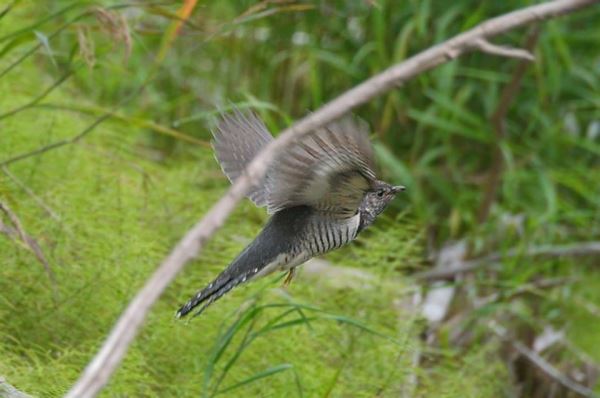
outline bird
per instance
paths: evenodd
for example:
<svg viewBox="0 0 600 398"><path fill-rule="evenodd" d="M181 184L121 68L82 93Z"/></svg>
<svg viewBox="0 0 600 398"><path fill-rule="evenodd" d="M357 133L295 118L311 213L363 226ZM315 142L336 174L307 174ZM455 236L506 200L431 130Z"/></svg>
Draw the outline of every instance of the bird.
<svg viewBox="0 0 600 398"><path fill-rule="evenodd" d="M196 294L175 313L177 318L183 317L196 309L195 315L199 315L210 305L240 284L279 271L288 271L283 285L289 284L293 278L297 267L311 258L341 247L356 239L357 235L372 224L399 192L404 191L405 186L394 186L376 178L373 152L366 122L352 115L347 115L301 137L272 161L261 184L252 188L246 196L257 206L265 207L271 216L257 237L211 282ZM241 174L259 151L274 139L260 118L252 112L243 112L236 109L233 113L222 115L217 127L212 131L215 156L223 171L232 184Z"/></svg>

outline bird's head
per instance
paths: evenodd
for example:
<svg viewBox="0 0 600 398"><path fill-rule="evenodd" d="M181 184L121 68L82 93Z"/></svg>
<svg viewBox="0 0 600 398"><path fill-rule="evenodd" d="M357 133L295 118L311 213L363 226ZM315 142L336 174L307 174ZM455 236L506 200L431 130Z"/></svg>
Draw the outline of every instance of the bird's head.
<svg viewBox="0 0 600 398"><path fill-rule="evenodd" d="M389 203L393 200L397 193L405 190L405 186L394 186L382 181L376 180L372 185L371 189L366 193L362 202L359 208L359 212L361 213L361 221L359 230L361 230L373 223L376 217L385 210Z"/></svg>

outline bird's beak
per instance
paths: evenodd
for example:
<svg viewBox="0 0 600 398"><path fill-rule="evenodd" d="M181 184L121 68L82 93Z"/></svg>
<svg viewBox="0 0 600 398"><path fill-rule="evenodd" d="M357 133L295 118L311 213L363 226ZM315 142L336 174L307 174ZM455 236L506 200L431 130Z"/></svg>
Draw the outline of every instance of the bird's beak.
<svg viewBox="0 0 600 398"><path fill-rule="evenodd" d="M405 186L400 185L398 186L393 186L392 188L392 192L395 193L401 192L406 190Z"/></svg>

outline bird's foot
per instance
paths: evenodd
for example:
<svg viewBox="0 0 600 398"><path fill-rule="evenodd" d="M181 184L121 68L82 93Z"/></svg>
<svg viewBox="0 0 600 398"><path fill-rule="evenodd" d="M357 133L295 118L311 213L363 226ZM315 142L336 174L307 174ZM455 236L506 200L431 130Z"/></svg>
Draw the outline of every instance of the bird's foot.
<svg viewBox="0 0 600 398"><path fill-rule="evenodd" d="M295 267L289 270L287 275L283 283L283 287L288 287L293 279L295 275L296 271Z"/></svg>

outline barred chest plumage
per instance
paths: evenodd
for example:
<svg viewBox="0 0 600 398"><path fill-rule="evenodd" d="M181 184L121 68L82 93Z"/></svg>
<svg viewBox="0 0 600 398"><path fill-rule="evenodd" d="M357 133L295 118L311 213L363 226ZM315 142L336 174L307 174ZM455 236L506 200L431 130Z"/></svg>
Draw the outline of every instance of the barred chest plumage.
<svg viewBox="0 0 600 398"><path fill-rule="evenodd" d="M294 242L290 247L288 252L279 255L254 276L254 278L264 276L276 271L284 271L289 270L303 263L311 258L325 253L338 248L354 240L357 236L360 223L360 214L344 219L335 218L321 213L316 212L309 216Z"/></svg>
<svg viewBox="0 0 600 398"><path fill-rule="evenodd" d="M303 250L307 252L312 256L316 256L338 248L350 242L355 239L357 234L360 223L360 213L350 218L341 219L318 213L315 213L308 221L303 234L299 242Z"/></svg>

